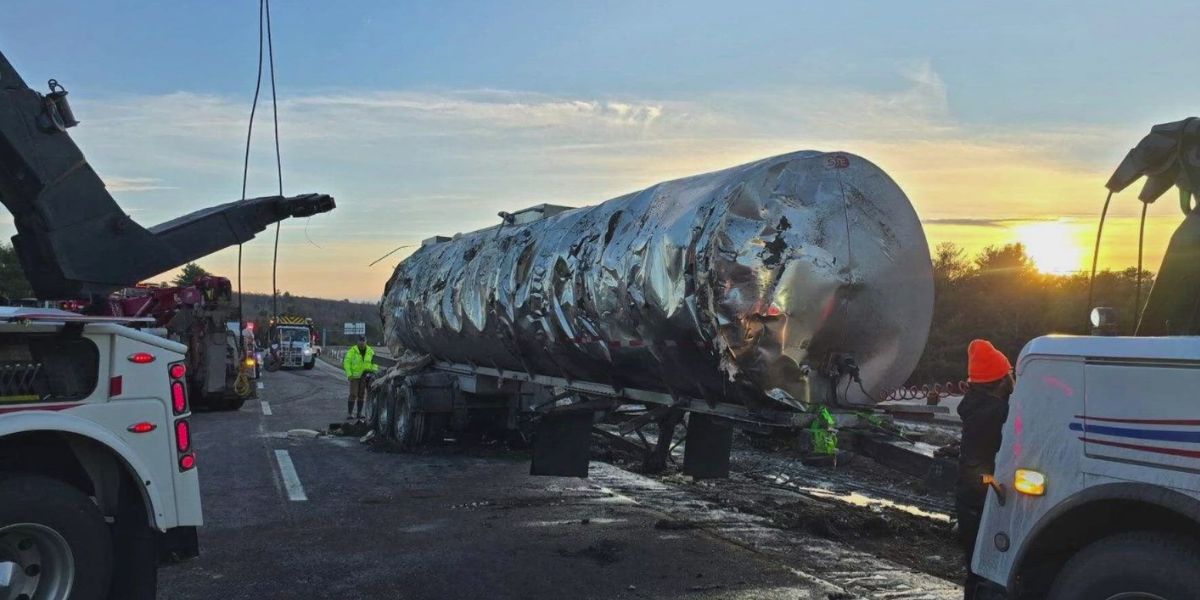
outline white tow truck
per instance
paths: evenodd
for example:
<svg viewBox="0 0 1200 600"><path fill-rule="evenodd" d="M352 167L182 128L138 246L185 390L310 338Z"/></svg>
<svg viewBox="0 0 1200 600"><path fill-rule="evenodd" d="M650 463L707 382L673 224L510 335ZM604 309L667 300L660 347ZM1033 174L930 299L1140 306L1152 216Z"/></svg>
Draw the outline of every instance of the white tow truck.
<svg viewBox="0 0 1200 600"><path fill-rule="evenodd" d="M1065 600L1194 600L1200 597L1200 302L1200 210L1200 118L1158 125L1127 155L1106 186L1116 194L1145 175L1147 180L1138 199L1148 204L1176 185L1185 218L1170 242L1148 298L1135 315L1135 337L1111 337L1117 312L1109 307L1092 310L1092 331L1106 335L1036 338L1023 349L1016 366L1017 379L973 556L972 571L987 580L989 589L1007 598Z"/></svg>
<svg viewBox="0 0 1200 600"><path fill-rule="evenodd" d="M269 225L291 217L307 217L334 209L334 199L324 193L253 198L206 207L148 228L137 222L118 205L67 131L79 124L62 85L51 79L47 94L32 90L0 51L0 202L11 215L17 234L10 239L37 302L79 302L107 318L55 311L0 307L0 600L139 600L155 598L155 570L161 559L191 557L197 553L196 529L201 523L200 498L190 431L185 346L121 324L147 321L115 313L111 294L228 247L248 242ZM223 360L211 362L213 380L226 386L229 361L224 360L228 336L222 331L213 349Z"/></svg>
<svg viewBox="0 0 1200 600"><path fill-rule="evenodd" d="M196 528L202 524L201 501L190 427L183 345L124 325L129 319L97 318L51 309L0 307L0 599L154 599L158 565L198 555Z"/></svg>

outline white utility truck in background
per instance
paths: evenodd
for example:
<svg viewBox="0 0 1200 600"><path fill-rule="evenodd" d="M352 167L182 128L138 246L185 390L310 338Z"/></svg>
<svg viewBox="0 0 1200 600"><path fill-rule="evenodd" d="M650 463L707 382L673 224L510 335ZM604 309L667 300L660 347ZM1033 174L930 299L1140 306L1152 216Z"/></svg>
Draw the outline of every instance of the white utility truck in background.
<svg viewBox="0 0 1200 600"><path fill-rule="evenodd" d="M315 329L310 318L282 315L271 322L269 334L270 344L274 354L274 360L268 362L268 368L272 370L280 368L295 369L313 369L317 359L314 342Z"/></svg>
<svg viewBox="0 0 1200 600"><path fill-rule="evenodd" d="M1138 308L1135 336L1041 337L1027 344L1016 363L1016 382L973 557L972 571L987 580L992 589L1007 598L1065 600L1193 600L1200 597L1200 302L1200 213L1194 205L1200 194L1200 119L1158 125L1124 160L1106 186L1117 193L1144 175L1148 179L1138 198L1149 204L1175 185L1185 217L1171 240L1146 303ZM1095 308L1091 317L1094 334L1116 332L1114 308Z"/></svg>
<svg viewBox="0 0 1200 600"><path fill-rule="evenodd" d="M158 564L198 556L196 528L202 524L201 501L189 422L184 345L121 324L127 320L91 317L50 309L1 307L0 312L0 595L7 598L94 600L104 598L153 598Z"/></svg>

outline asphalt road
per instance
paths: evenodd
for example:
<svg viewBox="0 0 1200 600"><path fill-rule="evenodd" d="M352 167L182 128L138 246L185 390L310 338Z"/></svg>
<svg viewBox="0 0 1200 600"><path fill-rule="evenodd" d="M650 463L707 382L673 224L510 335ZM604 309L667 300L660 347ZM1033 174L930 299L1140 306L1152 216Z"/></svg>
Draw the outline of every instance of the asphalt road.
<svg viewBox="0 0 1200 600"><path fill-rule="evenodd" d="M330 598L398 599L487 598L830 598L829 589L782 561L703 530L654 527L665 514L592 480L530 477L525 459L499 452L450 446L416 454L374 453L350 438L290 438L286 432L298 428L321 429L343 418L345 385L336 369L320 362L316 370L265 373L260 401L249 401L240 411L196 414L193 419L206 525L200 530L201 558L161 570L159 598L175 600Z"/></svg>

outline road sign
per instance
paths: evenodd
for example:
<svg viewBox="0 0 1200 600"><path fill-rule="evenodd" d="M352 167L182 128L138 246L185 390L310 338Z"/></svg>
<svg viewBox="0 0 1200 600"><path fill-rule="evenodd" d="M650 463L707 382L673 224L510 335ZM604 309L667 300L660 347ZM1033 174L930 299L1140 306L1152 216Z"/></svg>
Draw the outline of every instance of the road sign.
<svg viewBox="0 0 1200 600"><path fill-rule="evenodd" d="M357 323L348 323L344 323L344 335L366 335L366 324L361 322Z"/></svg>

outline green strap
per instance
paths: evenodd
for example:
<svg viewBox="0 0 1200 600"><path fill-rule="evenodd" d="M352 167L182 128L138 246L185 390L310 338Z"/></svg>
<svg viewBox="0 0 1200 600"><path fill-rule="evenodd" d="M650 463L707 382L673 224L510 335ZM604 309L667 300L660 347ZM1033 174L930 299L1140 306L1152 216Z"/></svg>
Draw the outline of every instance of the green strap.
<svg viewBox="0 0 1200 600"><path fill-rule="evenodd" d="M837 437L836 422L832 415L826 407L822 406L819 412L809 426L814 451L819 454L833 455L837 453L838 441Z"/></svg>

